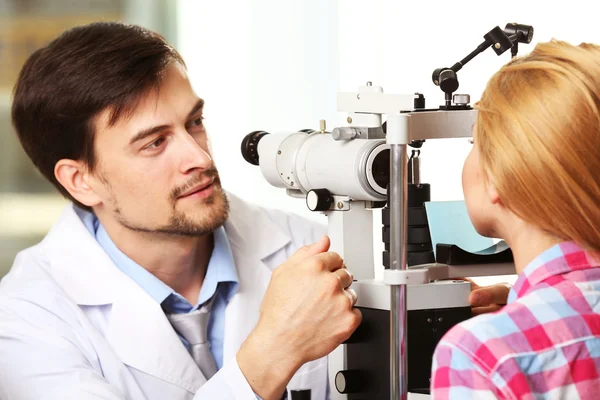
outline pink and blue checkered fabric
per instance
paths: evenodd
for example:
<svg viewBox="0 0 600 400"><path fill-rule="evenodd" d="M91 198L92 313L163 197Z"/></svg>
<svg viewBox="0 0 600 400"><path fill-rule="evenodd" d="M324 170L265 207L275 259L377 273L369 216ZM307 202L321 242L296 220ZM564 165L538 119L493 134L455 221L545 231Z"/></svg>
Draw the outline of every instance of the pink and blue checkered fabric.
<svg viewBox="0 0 600 400"><path fill-rule="evenodd" d="M566 242L554 246L534 259L519 276L510 292L507 305L497 312L478 316L457 325L444 335L436 349L432 363L431 399L600 399L600 262L573 242Z"/></svg>

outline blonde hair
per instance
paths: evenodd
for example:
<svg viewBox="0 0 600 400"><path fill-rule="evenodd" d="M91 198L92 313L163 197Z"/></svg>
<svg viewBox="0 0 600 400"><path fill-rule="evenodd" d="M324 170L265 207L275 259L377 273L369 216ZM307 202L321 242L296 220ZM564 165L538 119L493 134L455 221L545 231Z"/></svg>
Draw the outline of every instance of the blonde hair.
<svg viewBox="0 0 600 400"><path fill-rule="evenodd" d="M481 164L487 178L493 182L505 207L524 220L562 240L570 240L595 253L600 253L600 47L592 44L572 45L562 41L553 40L538 44L530 54L513 59L492 77L476 107L478 111L476 144L480 152Z"/></svg>

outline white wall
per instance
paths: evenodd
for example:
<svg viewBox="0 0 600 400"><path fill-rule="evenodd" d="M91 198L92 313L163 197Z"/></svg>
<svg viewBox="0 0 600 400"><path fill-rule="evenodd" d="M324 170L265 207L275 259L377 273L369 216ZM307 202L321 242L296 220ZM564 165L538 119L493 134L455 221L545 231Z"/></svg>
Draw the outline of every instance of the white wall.
<svg viewBox="0 0 600 400"><path fill-rule="evenodd" d="M318 119L326 119L330 130L345 117L336 112L335 96L337 91L353 91L369 80L389 93L425 93L428 107L443 104L443 92L430 81L434 68L450 66L464 57L483 41L483 35L497 25L503 28L508 21L534 25L535 33L532 44L520 46L520 54L530 51L537 42L556 38L576 43L583 41L600 43L600 32L597 28L597 16L590 8L596 1L572 0L568 2L531 0L473 1L452 2L437 0L422 1L378 0L260 0L229 2L180 0L179 48L187 61L193 83L199 95L207 100L206 117L217 163L226 187L233 192L258 203L299 213L310 218L320 218L307 211L302 201L288 198L283 190L270 187L262 177L259 170L244 161L240 153L240 144L245 134L253 130L284 131L318 127ZM469 150L466 140L441 140L426 143L422 152L422 180L432 185L432 200L463 200L460 180L462 164ZM499 57L489 48L465 66L458 74L460 84L459 93L469 93L473 103L479 98L489 77L511 57L509 52Z"/></svg>
<svg viewBox="0 0 600 400"><path fill-rule="evenodd" d="M247 199L269 206L296 212L310 218L324 219L308 211L301 200L289 198L282 189L271 187L263 178L258 167L248 164L241 156L240 148L243 137L254 130L265 130L269 132L292 131L307 128L318 129L320 119L330 120L336 117L337 67L337 6L335 2L309 0L300 2L275 0L215 2L180 1L180 49L188 64L193 84L199 95L206 100L206 124L210 134L215 158L225 187Z"/></svg>

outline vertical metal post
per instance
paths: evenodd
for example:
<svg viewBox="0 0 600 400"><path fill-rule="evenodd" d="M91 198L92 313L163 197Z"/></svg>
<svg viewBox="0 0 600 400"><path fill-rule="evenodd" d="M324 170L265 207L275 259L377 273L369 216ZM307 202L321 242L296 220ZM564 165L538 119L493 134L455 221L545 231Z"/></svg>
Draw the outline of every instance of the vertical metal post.
<svg viewBox="0 0 600 400"><path fill-rule="evenodd" d="M390 145L390 170L389 203L391 214L390 227L391 231L390 244L390 270L406 270L407 266L406 239L407 183L407 159L406 155L408 136L408 116L395 116L388 119L387 141ZM406 285L391 285L391 311L390 315L391 321L390 343L391 349L390 369L391 375L391 400L407 400L407 354L406 350L407 316L407 296Z"/></svg>

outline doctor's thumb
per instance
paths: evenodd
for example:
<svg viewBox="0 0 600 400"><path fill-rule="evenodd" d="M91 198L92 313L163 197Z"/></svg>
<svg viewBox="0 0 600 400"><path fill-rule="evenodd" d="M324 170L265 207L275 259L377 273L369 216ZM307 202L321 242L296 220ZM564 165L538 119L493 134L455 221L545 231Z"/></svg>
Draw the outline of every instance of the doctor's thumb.
<svg viewBox="0 0 600 400"><path fill-rule="evenodd" d="M315 242L309 246L309 251L313 252L312 253L312 254L316 254L328 251L328 250L330 246L330 239L327 235L323 235L317 242Z"/></svg>
<svg viewBox="0 0 600 400"><path fill-rule="evenodd" d="M302 259L314 255L325 252L329 249L330 245L330 240L327 235L323 235L319 240L309 245L304 246L299 249L292 257L293 258Z"/></svg>

